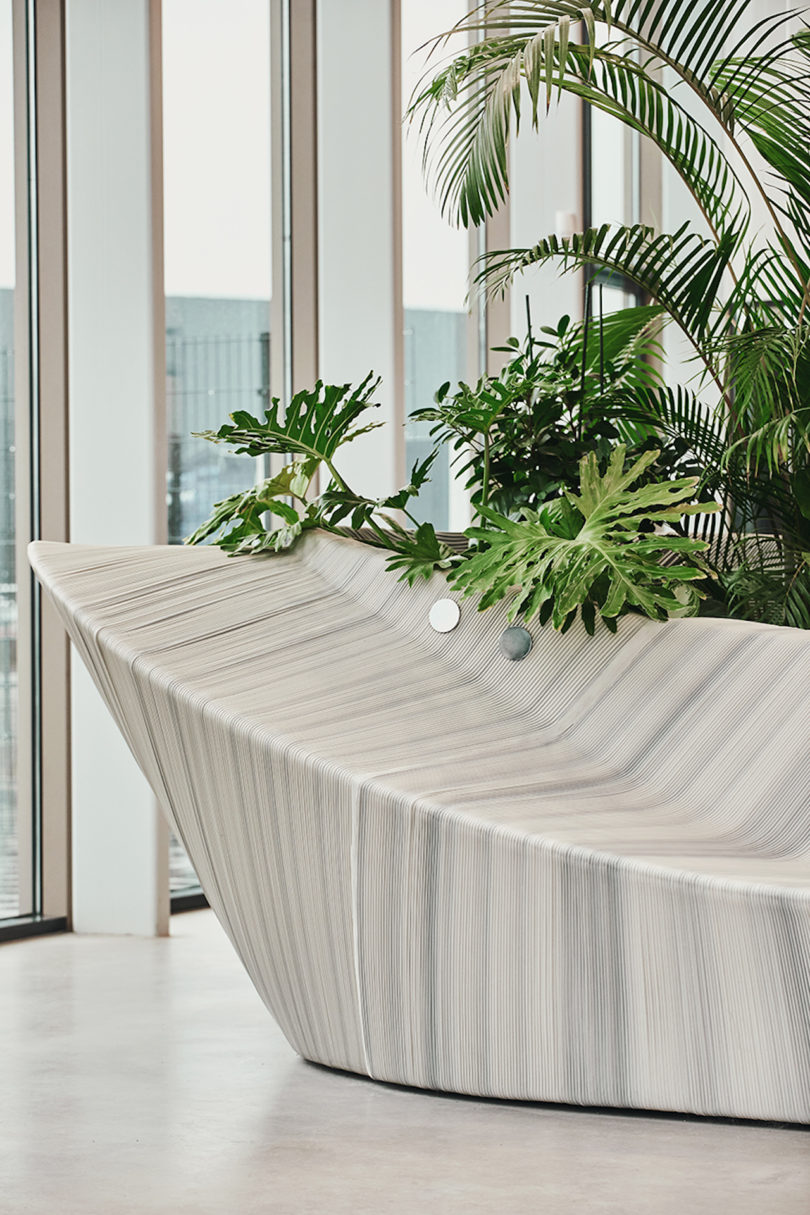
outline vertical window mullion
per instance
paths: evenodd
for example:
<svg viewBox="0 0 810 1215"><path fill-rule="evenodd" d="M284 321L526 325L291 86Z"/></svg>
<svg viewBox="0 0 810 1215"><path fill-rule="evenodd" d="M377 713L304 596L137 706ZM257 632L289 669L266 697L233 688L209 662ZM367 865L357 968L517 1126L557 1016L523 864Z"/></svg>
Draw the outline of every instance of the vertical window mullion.
<svg viewBox="0 0 810 1215"><path fill-rule="evenodd" d="M35 0L26 0L26 109L28 228L28 305L29 447L29 539L41 539L41 480L40 471L41 427L39 377L39 317L37 99L36 24L37 18ZM31 823L31 870L32 912L36 917L42 913L43 900L42 825L42 610L41 590L31 571L20 570L17 577L26 576L30 584L30 697Z"/></svg>

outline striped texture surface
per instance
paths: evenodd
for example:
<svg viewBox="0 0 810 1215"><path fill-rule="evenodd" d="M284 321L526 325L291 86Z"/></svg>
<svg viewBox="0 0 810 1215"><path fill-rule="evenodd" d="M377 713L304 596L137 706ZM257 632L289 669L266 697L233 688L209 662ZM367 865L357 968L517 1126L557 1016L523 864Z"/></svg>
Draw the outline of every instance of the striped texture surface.
<svg viewBox="0 0 810 1215"><path fill-rule="evenodd" d="M32 563L197 869L203 888L267 1006L296 1050L309 1059L405 1084L483 1095L810 1122L810 772L807 761L810 634L735 621L621 619L617 636L535 628L529 657L512 664L498 652L505 613L464 602L458 629L438 635L427 624L430 606L447 592L441 576L409 589L384 570L384 555L350 540L315 534L284 557L230 559L214 548L101 548L43 543L32 546Z"/></svg>

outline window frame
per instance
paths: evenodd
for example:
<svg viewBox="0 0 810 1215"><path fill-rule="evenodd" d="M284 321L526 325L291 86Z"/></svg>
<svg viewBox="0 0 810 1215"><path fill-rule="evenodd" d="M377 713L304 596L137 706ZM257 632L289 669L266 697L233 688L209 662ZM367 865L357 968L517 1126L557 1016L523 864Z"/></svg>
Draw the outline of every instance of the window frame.
<svg viewBox="0 0 810 1215"><path fill-rule="evenodd" d="M30 846L23 892L31 911L0 920L0 941L68 929L70 893L70 825L69 642L54 610L43 600L25 556L28 543L34 539L67 540L67 304L65 203L66 181L64 106L64 0L12 0L15 109L15 236L17 268L15 290L15 425L16 559L18 607L18 810L30 822Z"/></svg>

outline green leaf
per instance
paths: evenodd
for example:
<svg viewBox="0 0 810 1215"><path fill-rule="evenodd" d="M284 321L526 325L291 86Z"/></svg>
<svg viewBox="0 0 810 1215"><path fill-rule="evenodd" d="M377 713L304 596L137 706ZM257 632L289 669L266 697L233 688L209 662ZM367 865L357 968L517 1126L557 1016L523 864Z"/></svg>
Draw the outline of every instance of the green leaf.
<svg viewBox="0 0 810 1215"><path fill-rule="evenodd" d="M447 576L464 595L477 594L481 611L506 598L510 599L508 619L549 617L555 629L565 630L579 610L589 630L597 613L606 621L633 609L659 620L673 612L694 613L703 594L693 583L706 577L705 571L692 565L660 563L663 555L674 553L693 557L705 550L705 542L682 536L674 537L650 529L650 525L677 521L684 512L716 511L716 504L688 504L695 491L695 478L631 488L656 458L657 452L647 452L626 469L624 446L614 449L605 474L600 476L595 453L584 456L580 465L580 492L551 503L540 513L525 510L521 519L512 521L486 508L480 508L490 527L469 529L466 535L480 547Z"/></svg>
<svg viewBox="0 0 810 1215"><path fill-rule="evenodd" d="M734 239L730 236L715 242L698 236L686 222L673 234L656 235L648 226L616 227L606 224L569 237L548 236L533 247L490 252L478 260L482 268L475 279L493 293L503 293L518 274L533 266L555 261L565 273L590 265L635 283L669 314L693 341L709 336L713 304L734 250Z"/></svg>
<svg viewBox="0 0 810 1215"><path fill-rule="evenodd" d="M320 498L325 521L334 526L351 517L351 528L356 530L372 524L376 516L387 510L403 510L410 499L417 497L424 484L430 480L429 474L438 453L436 448L424 460L414 463L409 483L393 494L377 499L371 499L358 495L342 484L331 482Z"/></svg>
<svg viewBox="0 0 810 1215"><path fill-rule="evenodd" d="M746 536L739 539L735 563L723 576L723 585L728 597L730 609L735 616L768 623L806 629L810 628L810 552L788 549L775 536Z"/></svg>
<svg viewBox="0 0 810 1215"><path fill-rule="evenodd" d="M273 398L262 421L242 409L231 414L232 425L225 425L215 432L202 432L200 436L217 443L226 443L236 448L237 453L255 456L266 454L294 455L317 461L330 462L340 446L377 427L382 423L356 424L362 414L375 406L372 399L380 383L371 373L358 385L325 385L319 380L313 389L295 393L285 412L277 398Z"/></svg>
<svg viewBox="0 0 810 1215"><path fill-rule="evenodd" d="M810 520L810 468L806 465L794 471L792 478L792 489L800 510L805 519Z"/></svg>
<svg viewBox="0 0 810 1215"><path fill-rule="evenodd" d="M219 536L217 543L230 551L241 550L253 543L252 539L264 536L267 531L263 519L265 513L274 514L291 526L299 519L298 513L287 500L291 495L304 496L316 466L310 461L294 461L284 467L279 474L243 492L237 493L215 504L211 515L198 529L185 539L184 544L195 545ZM220 534L232 524L231 530Z"/></svg>
<svg viewBox="0 0 810 1215"><path fill-rule="evenodd" d="M450 549L438 540L431 523L421 523L413 533L397 528L393 531L391 547L396 546L396 551L387 559L387 568L392 571L401 570L399 581L406 581L410 586L419 579L429 580L436 568L448 568L454 556Z"/></svg>
<svg viewBox="0 0 810 1215"><path fill-rule="evenodd" d="M747 0L692 6L682 0L667 0L667 12L651 20L649 0L635 6L581 5L530 0L509 5L492 3L477 7L454 30L469 33L471 46L430 79L420 82L409 111L425 141L425 162L447 212L466 226L477 225L497 208L509 188L507 148L512 117L517 128L521 115L521 84L525 80L534 125L538 126L543 95L548 112L554 87L584 99L649 138L672 163L719 236L731 224L740 235L747 227L749 208L731 159L692 111L659 76L664 65L702 98L709 118L733 130L734 113L728 88L719 88L714 77L712 50L725 57L723 84L745 77L726 52L733 40L716 26L718 19L747 6ZM734 48L752 55L761 43L755 30ZM596 23L625 36L619 41L596 41ZM582 21L586 29L586 42L571 41L572 24Z"/></svg>

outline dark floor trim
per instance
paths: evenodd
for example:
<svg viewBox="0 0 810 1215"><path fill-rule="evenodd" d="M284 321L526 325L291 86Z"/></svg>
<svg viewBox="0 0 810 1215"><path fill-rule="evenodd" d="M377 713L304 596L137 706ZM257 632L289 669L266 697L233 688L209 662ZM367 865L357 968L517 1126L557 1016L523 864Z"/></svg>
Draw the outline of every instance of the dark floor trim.
<svg viewBox="0 0 810 1215"><path fill-rule="evenodd" d="M208 908L209 904L207 898L201 890L185 893L180 893L172 896L170 906L171 914L176 914L189 911Z"/></svg>
<svg viewBox="0 0 810 1215"><path fill-rule="evenodd" d="M30 937L54 933L64 932L68 930L67 917L62 917L27 916L0 920L0 943Z"/></svg>

